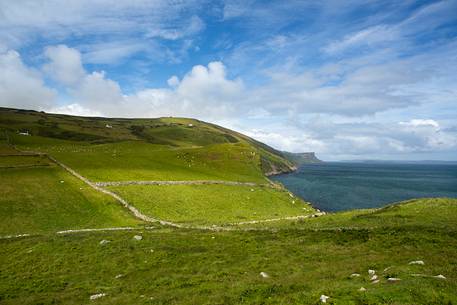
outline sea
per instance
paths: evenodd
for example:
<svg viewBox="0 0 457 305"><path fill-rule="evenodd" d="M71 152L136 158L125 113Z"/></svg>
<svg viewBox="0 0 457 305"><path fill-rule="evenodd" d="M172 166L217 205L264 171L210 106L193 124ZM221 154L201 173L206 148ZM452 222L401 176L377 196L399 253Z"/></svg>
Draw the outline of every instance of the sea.
<svg viewBox="0 0 457 305"><path fill-rule="evenodd" d="M317 164L306 164L302 166L295 172L271 177L275 181L281 182L285 187L306 201L311 202L313 206L321 210L330 212L335 211L381 207L388 204L415 198L432 197L448 197L457 198L457 163L406 163L392 162L388 163L378 162L325 162Z"/></svg>

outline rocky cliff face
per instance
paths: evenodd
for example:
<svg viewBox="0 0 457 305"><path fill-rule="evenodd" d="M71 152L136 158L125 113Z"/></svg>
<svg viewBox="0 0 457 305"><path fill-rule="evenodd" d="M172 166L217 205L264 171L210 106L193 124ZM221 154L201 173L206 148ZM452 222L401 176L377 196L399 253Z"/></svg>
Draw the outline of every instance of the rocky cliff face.
<svg viewBox="0 0 457 305"><path fill-rule="evenodd" d="M314 163L319 163L324 162L319 159L316 156L314 152L294 153L287 152L283 152L283 155L297 166L299 166L303 164Z"/></svg>

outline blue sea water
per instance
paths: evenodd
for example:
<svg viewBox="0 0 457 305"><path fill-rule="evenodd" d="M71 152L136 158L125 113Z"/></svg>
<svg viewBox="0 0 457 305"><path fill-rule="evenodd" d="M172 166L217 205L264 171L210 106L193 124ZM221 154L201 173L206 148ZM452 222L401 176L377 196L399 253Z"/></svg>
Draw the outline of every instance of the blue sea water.
<svg viewBox="0 0 457 305"><path fill-rule="evenodd" d="M457 198L457 164L428 164L372 163L325 162L325 163L304 165L293 173L272 177L273 180L281 182L288 189L305 200L311 202L313 206L325 211L337 211L355 209L380 207L391 203L414 198L427 197L452 197Z"/></svg>

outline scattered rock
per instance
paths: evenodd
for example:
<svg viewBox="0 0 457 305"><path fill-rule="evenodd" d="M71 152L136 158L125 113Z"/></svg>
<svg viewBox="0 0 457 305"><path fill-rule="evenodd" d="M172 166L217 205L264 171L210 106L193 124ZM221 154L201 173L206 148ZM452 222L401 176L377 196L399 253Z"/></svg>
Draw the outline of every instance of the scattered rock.
<svg viewBox="0 0 457 305"><path fill-rule="evenodd" d="M62 181L61 179L60 183L64 183L63 179Z"/></svg>
<svg viewBox="0 0 457 305"><path fill-rule="evenodd" d="M366 291L366 288L362 287L358 290L363 292Z"/></svg>
<svg viewBox="0 0 457 305"><path fill-rule="evenodd" d="M98 243L101 245L102 245L106 244L111 242L108 240L102 240Z"/></svg>
<svg viewBox="0 0 457 305"><path fill-rule="evenodd" d="M295 196L291 193L289 193L289 196L292 198Z"/></svg>
<svg viewBox="0 0 457 305"><path fill-rule="evenodd" d="M413 261L409 262L409 265L423 265L425 264L424 261L420 260L416 260L418 261Z"/></svg>
<svg viewBox="0 0 457 305"><path fill-rule="evenodd" d="M321 295L320 297L320 301L323 303L327 303L327 301L330 297L325 295Z"/></svg>
<svg viewBox="0 0 457 305"><path fill-rule="evenodd" d="M251 192L254 192L254 189L251 188Z"/></svg>
<svg viewBox="0 0 457 305"><path fill-rule="evenodd" d="M124 277L124 275L123 274L119 274L115 276L115 279L118 279Z"/></svg>
<svg viewBox="0 0 457 305"><path fill-rule="evenodd" d="M377 272L375 270L369 269L368 272L369 275L373 275Z"/></svg>
<svg viewBox="0 0 457 305"><path fill-rule="evenodd" d="M376 284L380 282L380 280L376 280L372 281L372 284Z"/></svg>
<svg viewBox="0 0 457 305"><path fill-rule="evenodd" d="M434 278L445 279L447 278L443 275L440 274L436 276L433 276Z"/></svg>
<svg viewBox="0 0 457 305"><path fill-rule="evenodd" d="M90 296L90 300L95 300L102 297L106 296L106 294L104 293L100 293L98 294L92 295Z"/></svg>
<svg viewBox="0 0 457 305"><path fill-rule="evenodd" d="M386 280L389 282L396 282L402 280L399 278L390 278L390 277Z"/></svg>
<svg viewBox="0 0 457 305"><path fill-rule="evenodd" d="M213 239L215 239L215 236L210 237Z"/></svg>
<svg viewBox="0 0 457 305"><path fill-rule="evenodd" d="M269 278L269 275L268 274L264 272L260 272L260 275L264 278Z"/></svg>
<svg viewBox="0 0 457 305"><path fill-rule="evenodd" d="M360 277L360 274L358 273L354 273L349 276L353 277Z"/></svg>
<svg viewBox="0 0 457 305"><path fill-rule="evenodd" d="M153 253L155 251L152 249L150 249L150 252Z"/></svg>
<svg viewBox="0 0 457 305"><path fill-rule="evenodd" d="M377 275L373 275L370 279L372 281L378 280L378 276Z"/></svg>
<svg viewBox="0 0 457 305"><path fill-rule="evenodd" d="M382 271L385 272L391 269L393 267L391 266L390 266L386 268Z"/></svg>
<svg viewBox="0 0 457 305"><path fill-rule="evenodd" d="M136 240L138 240L138 241L143 239L143 237L139 235L135 235L133 238Z"/></svg>

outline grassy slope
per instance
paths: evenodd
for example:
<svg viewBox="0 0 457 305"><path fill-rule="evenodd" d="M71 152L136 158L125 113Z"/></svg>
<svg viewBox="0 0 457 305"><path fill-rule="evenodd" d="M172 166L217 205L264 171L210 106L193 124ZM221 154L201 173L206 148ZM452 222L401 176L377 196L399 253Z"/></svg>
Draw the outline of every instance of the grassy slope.
<svg viewBox="0 0 457 305"><path fill-rule="evenodd" d="M172 185L166 186L137 185L133 186L108 187L119 194L147 215L170 221L197 224L222 224L253 220L312 214L314 209L305 204L302 200L290 197L288 192L264 187L233 186L219 185Z"/></svg>
<svg viewBox="0 0 457 305"><path fill-rule="evenodd" d="M3 304L43 304L58 303L75 304L88 303L90 295L103 292L108 295L95 302L102 304L317 304L321 293L330 296L329 304L456 304L457 300L457 240L455 207L457 200L419 201L401 206L394 214L388 209L374 213L379 220L372 228L368 222L354 222L342 214L332 215L335 225L325 224L327 231L308 229L306 225L269 231L209 232L161 229L140 233L145 238L141 241L132 240L135 232L99 233L65 236L47 236L1 241L0 253L4 262L1 266L0 294ZM377 284L370 283L367 269L375 269L381 281ZM412 277L417 273L428 275L445 274L446 280L429 277ZM411 226L398 226L397 217L411 220ZM372 211L358 212L358 218L372 217ZM401 282L388 283L386 277L401 277ZM412 260L423 260L425 265L407 265ZM432 216L437 210L449 215L443 218ZM104 247L98 244L103 238L113 241ZM326 216L309 221L326 223ZM362 274L358 279L349 277L354 272ZM271 276L265 279L258 274L263 271ZM126 276L115 280L118 273ZM339 228L352 226L351 231ZM357 291L364 286L367 292Z"/></svg>
<svg viewBox="0 0 457 305"><path fill-rule="evenodd" d="M157 180L227 180L242 181L265 182L265 178L256 163L254 157L250 154L251 150L248 146L241 144L226 144L212 145L199 148L173 148L136 141L93 145L69 143L62 142L43 145L43 141L37 137L17 137L16 143L25 150L45 151L69 166L77 170L83 175L93 181Z"/></svg>
<svg viewBox="0 0 457 305"><path fill-rule="evenodd" d="M89 228L138 225L140 222L136 220L113 199L92 189L58 167L54 165L48 167L11 169L0 169L0 184L1 188L0 205L0 235L47 232L66 229ZM21 157L30 161L30 157Z"/></svg>
<svg viewBox="0 0 457 305"><path fill-rule="evenodd" d="M172 149L204 147L203 152L207 151L206 147L212 146L216 154L225 153L231 157L221 158L216 162L208 162L211 158L204 158L206 168L196 168L194 172L203 171L203 177L211 175L215 178L230 179L244 179L251 178L258 179L266 172L271 171L271 166L283 170L290 170L292 164L277 151L265 145L236 132L211 124L192 119L179 118L127 119L89 118L41 113L39 112L0 108L0 137L9 137L10 142L24 148L39 149L45 152L54 152L57 146L89 146L97 148L96 144L107 143L114 143L135 140L129 144L136 146L138 142L162 146L162 150L168 150L156 157L162 160L172 160L176 157ZM189 179L198 179L191 172L186 163L170 162L169 171L176 171L178 167L187 174ZM69 151L63 151L58 157L74 160L74 167L85 168L89 161L82 164L78 164L78 155ZM238 158L247 159L251 166L244 170L245 166L232 166ZM229 170L231 174L229 177L219 177L213 173ZM154 159L149 154L149 158L142 156L138 161L144 165ZM16 131L29 131L33 137L18 136ZM239 154L241 148L252 154L248 157ZM100 160L96 158L90 165L96 166ZM154 150L154 146L150 146L149 150ZM113 128L106 128L108 124ZM156 170L152 164L152 170ZM228 168L223 167L228 164Z"/></svg>

